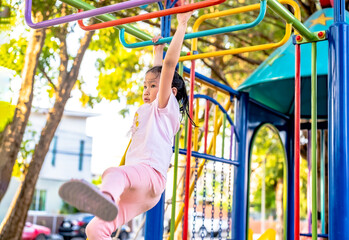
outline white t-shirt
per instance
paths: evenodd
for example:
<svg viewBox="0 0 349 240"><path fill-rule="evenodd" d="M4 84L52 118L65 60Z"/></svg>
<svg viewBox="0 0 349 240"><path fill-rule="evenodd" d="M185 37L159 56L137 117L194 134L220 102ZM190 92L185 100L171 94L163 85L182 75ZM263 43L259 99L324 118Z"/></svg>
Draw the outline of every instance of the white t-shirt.
<svg viewBox="0 0 349 240"><path fill-rule="evenodd" d="M132 135L132 140L126 155L126 165L132 165L140 163L146 163L162 174L166 178L168 169L173 151L172 150L173 142L175 134L178 132L180 124L180 116L179 105L175 96L171 93L167 106L160 109L158 106L158 97L151 103L146 103L141 106L140 107L135 114L132 129L131 127Z"/></svg>

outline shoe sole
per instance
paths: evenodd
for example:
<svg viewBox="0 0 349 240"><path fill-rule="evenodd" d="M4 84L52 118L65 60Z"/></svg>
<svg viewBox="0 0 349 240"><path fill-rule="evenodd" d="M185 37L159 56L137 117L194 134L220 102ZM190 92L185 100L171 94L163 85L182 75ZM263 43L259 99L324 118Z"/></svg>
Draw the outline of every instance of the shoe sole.
<svg viewBox="0 0 349 240"><path fill-rule="evenodd" d="M59 192L60 197L69 204L74 206L81 211L87 212L92 214L98 217L103 220L108 221L113 221L116 217L118 213L118 209L116 205L112 201L108 199L93 185L87 182L79 180L72 180L65 183L60 187Z"/></svg>

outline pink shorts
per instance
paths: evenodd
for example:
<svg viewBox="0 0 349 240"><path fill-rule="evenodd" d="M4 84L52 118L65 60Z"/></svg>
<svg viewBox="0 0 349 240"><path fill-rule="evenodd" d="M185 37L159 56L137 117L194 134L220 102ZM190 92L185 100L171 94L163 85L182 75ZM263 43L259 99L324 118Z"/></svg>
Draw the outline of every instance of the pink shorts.
<svg viewBox="0 0 349 240"><path fill-rule="evenodd" d="M147 164L137 164L110 168L105 171L102 176L102 180L101 191L110 194L114 199L118 207L118 215L114 221L108 222L102 220L96 217L89 223L86 229L86 233L89 240L98 240L111 239L111 235L116 229L129 221L138 215L147 211L155 206L158 202L165 188L166 180L164 176Z"/></svg>

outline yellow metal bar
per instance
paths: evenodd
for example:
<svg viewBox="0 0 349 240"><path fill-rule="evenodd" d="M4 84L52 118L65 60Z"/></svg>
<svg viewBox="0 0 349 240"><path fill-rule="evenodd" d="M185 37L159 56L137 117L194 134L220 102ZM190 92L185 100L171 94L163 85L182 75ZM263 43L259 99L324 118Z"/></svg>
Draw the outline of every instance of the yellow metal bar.
<svg viewBox="0 0 349 240"><path fill-rule="evenodd" d="M194 142L193 149L194 151L198 151L198 141L199 129L200 128L196 127L194 129ZM196 98L196 105L194 121L197 126L199 122L199 100L200 99Z"/></svg>
<svg viewBox="0 0 349 240"><path fill-rule="evenodd" d="M279 42L275 43L264 44L260 45L234 49L218 51L209 53L204 53L180 57L178 61L183 61L197 59L227 55L232 55L247 52L257 51L269 49L278 47L286 43L291 35L291 24L286 23L285 35ZM204 15L197 19L193 27L193 32L197 32L199 27L201 23L207 19L215 18L250 11L256 10L260 8L260 4L254 4L252 5L246 6L234 9L231 9L219 12L212 13ZM279 2L283 4L287 4L291 6L294 10L295 16L298 20L301 20L300 9L297 3L292 0L280 0ZM192 51L197 50L197 38L192 39Z"/></svg>
<svg viewBox="0 0 349 240"><path fill-rule="evenodd" d="M180 57L178 61L183 61L190 60L206 58L212 57L216 57L226 55L233 55L241 53L257 51L269 49L274 48L281 46L287 42L291 35L291 24L286 24L286 29L284 37L278 42L276 43L272 43L246 47L234 49L218 51L209 53L205 53L192 55Z"/></svg>
<svg viewBox="0 0 349 240"><path fill-rule="evenodd" d="M175 228L176 230L182 218L184 206L183 202L181 206L181 207L177 216L175 223ZM200 164L197 175L200 176L203 170L204 164L206 160L203 160ZM223 117L221 117L218 121L217 126L218 130L221 126L223 121ZM213 146L213 141L211 141L209 147L207 152L209 155L212 150ZM230 110L229 109L232 105L232 103L229 99L228 102L225 107L226 110ZM190 189L189 192L190 197L194 189L194 183L191 183Z"/></svg>
<svg viewBox="0 0 349 240"><path fill-rule="evenodd" d="M198 151L198 149L199 129L200 128L196 127L194 129L194 134L193 141L194 139L193 148L194 151ZM196 102L195 111L194 121L197 126L199 122L199 99L197 98L196 97L195 102ZM195 164L195 158L192 157L191 161ZM193 166L192 164L191 166Z"/></svg>
<svg viewBox="0 0 349 240"><path fill-rule="evenodd" d="M131 143L132 139L130 139L129 143L122 158L120 163L119 166L121 166L125 165L126 154L129 147Z"/></svg>

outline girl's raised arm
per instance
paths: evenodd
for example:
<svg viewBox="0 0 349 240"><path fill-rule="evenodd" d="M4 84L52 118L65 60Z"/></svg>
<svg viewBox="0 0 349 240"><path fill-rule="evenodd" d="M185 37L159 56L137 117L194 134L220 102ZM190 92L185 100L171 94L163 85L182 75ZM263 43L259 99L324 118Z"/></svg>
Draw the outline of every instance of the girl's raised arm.
<svg viewBox="0 0 349 240"><path fill-rule="evenodd" d="M161 74L160 79L160 83L158 97L158 104L159 108L164 108L166 107L172 90L171 87L175 69L179 58L184 37L187 26L187 22L192 14L192 12L187 12L185 13L177 14L178 25L175 33L168 49L166 56L164 60Z"/></svg>
<svg viewBox="0 0 349 240"><path fill-rule="evenodd" d="M162 66L163 56L163 50L165 46L165 44L156 44L155 46L154 44L153 50L154 54L153 52L154 57L153 62L153 66ZM157 41L163 37L160 36L156 36L152 38L152 41L155 43L159 42Z"/></svg>

